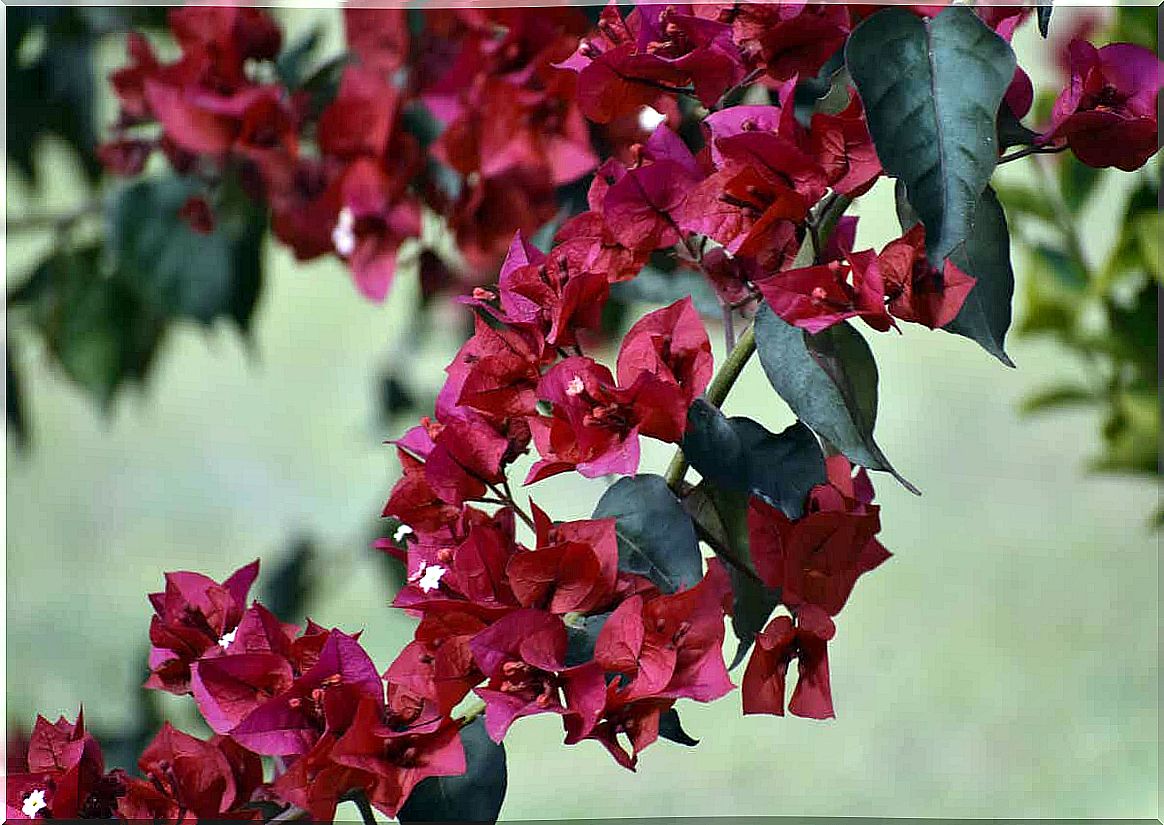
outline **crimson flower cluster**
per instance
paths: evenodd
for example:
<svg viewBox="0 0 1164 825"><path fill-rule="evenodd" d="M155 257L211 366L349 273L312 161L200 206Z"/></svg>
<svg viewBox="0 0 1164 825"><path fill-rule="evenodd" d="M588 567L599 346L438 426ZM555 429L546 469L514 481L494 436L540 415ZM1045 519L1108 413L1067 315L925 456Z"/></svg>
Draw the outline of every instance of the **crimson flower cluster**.
<svg viewBox="0 0 1164 825"><path fill-rule="evenodd" d="M348 262L359 290L376 301L388 294L401 244L418 237L425 210L443 219L471 276L459 300L473 314L474 330L450 364L432 413L393 443L403 470L382 511L399 529L377 546L404 561L408 575L393 604L418 620L413 640L380 672L355 635L316 624L288 625L247 596L259 572L255 561L220 582L194 572L169 573L152 603L148 688L190 697L213 734L202 740L166 725L141 755L136 776L107 766L83 719L35 722L24 771L8 778L8 818L247 819L332 818L340 801L354 799L398 817L425 780L466 775L470 759L464 733L473 724L498 743L523 716L560 716L567 745L594 739L627 769L660 737L684 741L675 704L716 701L735 687L722 651L729 616L749 657L740 682L743 713L833 717L827 648L858 579L887 560L869 476L804 423L777 437L749 419L722 419L708 441L735 446L739 466L712 467L736 486L745 559L699 533L716 557L701 557L685 479L639 475L641 437L690 448L696 408L707 411L714 366L708 334L690 296L645 314L625 332L611 368L587 352L613 288L661 259L707 278L730 322L763 306L811 336L856 317L878 332L909 322L943 328L957 317L977 281L948 258L934 266L920 222L877 251L855 249L856 218L823 219L870 189L883 175L861 98L835 62L854 27L877 7L839 4L638 4L627 14L612 2L591 23L576 9L426 11L418 27L404 10L344 10L349 56L331 96L275 73L282 34L265 12L235 7L175 9L169 17L180 55L163 62L142 36L129 37L130 64L111 77L122 111L101 157L116 172L137 175L156 150L179 172L215 184L232 175L270 211L273 233L302 259L334 254ZM1070 44L1072 78L1038 147L1070 147L1086 164L1135 169L1154 153L1160 61L1134 46ZM650 503L637 516L622 505L587 519L562 521L513 495L514 471L529 456L526 487L565 472L642 484ZM692 554L673 570L638 540L675 518ZM979 9L983 22L1009 40L1026 9ZM1030 81L1018 68L1004 101L1016 118L1031 108ZM181 211L192 227L211 232L216 217L209 199L196 195ZM741 587L768 607L750 634L739 629ZM778 478L743 478L775 452ZM877 458L869 421L859 454ZM575 189L577 207L560 208L563 186Z"/></svg>

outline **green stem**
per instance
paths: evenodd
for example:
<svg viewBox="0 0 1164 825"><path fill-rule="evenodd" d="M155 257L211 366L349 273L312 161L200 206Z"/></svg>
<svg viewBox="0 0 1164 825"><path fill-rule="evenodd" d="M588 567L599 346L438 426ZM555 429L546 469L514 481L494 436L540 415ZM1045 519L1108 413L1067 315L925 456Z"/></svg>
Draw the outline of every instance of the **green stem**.
<svg viewBox="0 0 1164 825"><path fill-rule="evenodd" d="M810 267L834 230L838 220L851 203L851 198L833 193L825 197L818 205L810 219L816 228L816 232L807 235L790 269ZM720 408L757 348L753 324L743 333L714 376L705 394L705 399L715 407ZM669 488L674 492L678 493L689 466L681 448L676 451L669 464L664 477Z"/></svg>

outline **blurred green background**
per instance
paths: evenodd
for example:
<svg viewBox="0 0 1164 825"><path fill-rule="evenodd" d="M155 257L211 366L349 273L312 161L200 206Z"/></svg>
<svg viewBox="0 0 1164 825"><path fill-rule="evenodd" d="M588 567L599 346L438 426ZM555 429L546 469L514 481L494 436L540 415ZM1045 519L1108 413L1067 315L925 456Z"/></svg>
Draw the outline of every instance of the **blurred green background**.
<svg viewBox="0 0 1164 825"><path fill-rule="evenodd" d="M1155 817L1160 814L1158 537L1145 525L1159 498L1152 482L1083 474L1082 462L1102 447L1093 416L1079 410L1023 421L1019 402L1038 387L1074 377L1081 365L1054 342L1011 339L1017 370L1008 370L965 339L912 327L903 335L869 335L882 373L878 442L925 495L916 499L887 477L875 477L891 561L863 581L839 621L830 653L836 721L741 716L736 693L709 707L683 703L684 725L702 744L689 750L663 741L646 751L636 775L621 770L595 742L564 749L556 718L524 719L508 737L510 788L503 819L642 816L811 815L987 817ZM423 336L406 372L434 393L457 342L454 316L410 330L417 275L405 267L387 304L377 308L359 297L339 262L297 265L284 247L266 243L267 284L248 344L224 324L208 331L190 324L169 337L145 388L121 394L106 416L54 369L34 337L16 340L34 443L25 455L6 442L7 720L29 723L35 713L73 715L80 704L100 731L127 730L138 716L149 610L146 593L159 588L164 570L195 569L219 577L260 555L268 578L299 536L316 541L309 614L320 622L356 631L383 666L411 636L411 620L390 610L391 576L367 543L398 466L383 440L402 432L407 420L384 421L378 411L379 377L407 334ZM35 154L42 181L36 190L8 165L7 218L71 210L83 197L82 170L60 144L48 141ZM1116 240L1116 212L1131 183L1115 175L1081 216L1089 252L1101 257ZM557 518L587 517L605 483L561 476L533 488L537 501ZM725 406L777 430L792 419L753 363ZM881 185L858 203L861 248L881 244L898 233L890 186ZM7 283L18 283L54 240L46 233L8 234ZM1032 25L1019 33L1015 50L1037 82L1050 83ZM335 11L280 12L292 35L322 20L334 27ZM671 451L652 441L643 449L643 471L662 471ZM161 712L193 730L189 704L165 697ZM1004 170L1006 180L1022 184L1031 171L1018 162ZM107 68L122 61L119 42L98 54ZM1052 26L1070 26L1068 10L1060 10ZM1020 307L1025 274L1016 258Z"/></svg>

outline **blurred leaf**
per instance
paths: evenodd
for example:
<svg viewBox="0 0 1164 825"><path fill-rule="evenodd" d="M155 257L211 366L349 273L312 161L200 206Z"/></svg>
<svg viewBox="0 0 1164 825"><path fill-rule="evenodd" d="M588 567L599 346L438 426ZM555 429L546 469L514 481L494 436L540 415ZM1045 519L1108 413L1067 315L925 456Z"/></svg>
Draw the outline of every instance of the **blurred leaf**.
<svg viewBox="0 0 1164 825"><path fill-rule="evenodd" d="M504 746L493 742L486 733L483 718L479 717L461 729L459 734L463 743L467 765L466 773L458 776L426 778L416 786L399 812L398 818L401 823L455 822L496 822L503 803L507 787L506 756Z"/></svg>
<svg viewBox="0 0 1164 825"><path fill-rule="evenodd" d="M703 317L718 319L722 317L722 308L714 289L703 275L682 266L668 273L648 265L633 280L612 284L611 297L623 302L638 301L660 305L666 305L687 296L691 297L696 308Z"/></svg>
<svg viewBox="0 0 1164 825"><path fill-rule="evenodd" d="M894 469L873 437L877 411L878 379L876 363L866 341L850 324L843 322L815 335L809 335L785 322L764 305L755 318L756 343L761 364L771 384L800 420L855 463L870 469L888 471L912 492L917 490Z"/></svg>
<svg viewBox="0 0 1164 825"><path fill-rule="evenodd" d="M944 327L947 331L964 336L978 343L1008 367L1015 366L1005 351L1005 339L1011 323L1014 288L1014 276L1010 256L1010 236L1004 212L993 190L987 186L976 208L969 235L964 243L954 250L950 258L958 267L975 278L976 282L955 318Z"/></svg>
<svg viewBox="0 0 1164 825"><path fill-rule="evenodd" d="M189 197L202 194L195 183L175 176L140 180L120 190L110 209L110 246L122 274L159 313L193 319L207 325L223 315L232 319L246 332L261 288L261 250L265 218L242 194L228 187L223 189L215 206L215 228L207 235L195 231L178 214Z"/></svg>
<svg viewBox="0 0 1164 825"><path fill-rule="evenodd" d="M78 157L90 182L95 183L101 173L101 164L96 160L95 103L97 96L93 70L93 34L75 8L39 8L14 6L6 9L7 130L6 141L8 156L33 183L37 184L34 154L44 136L59 137Z"/></svg>
<svg viewBox="0 0 1164 825"><path fill-rule="evenodd" d="M1154 5L1134 6L1122 5L1116 8L1115 32L1112 41L1131 42L1156 52L1158 48L1159 7Z"/></svg>
<svg viewBox="0 0 1164 825"><path fill-rule="evenodd" d="M279 561L273 572L266 576L261 602L282 621L289 623L300 623L306 614L314 579L312 566L317 556L315 540L303 535L293 540L289 549Z"/></svg>
<svg viewBox="0 0 1164 825"><path fill-rule="evenodd" d="M1164 219L1164 214L1156 212L1142 214L1136 217L1130 227L1138 242L1145 270L1154 277L1157 282L1164 286Z"/></svg>
<svg viewBox="0 0 1164 825"><path fill-rule="evenodd" d="M10 305L29 307L34 325L43 337L50 351L67 375L106 407L118 388L126 382L143 379L157 350L166 325L166 319L125 284L119 273L103 267L103 250L99 244L55 253L41 263L27 282L11 296Z"/></svg>
<svg viewBox="0 0 1164 825"><path fill-rule="evenodd" d="M1094 392L1084 387L1065 385L1040 391L1024 399L1021 406L1021 412L1025 415L1040 413L1066 408L1093 405L1101 400Z"/></svg>
<svg viewBox="0 0 1164 825"><path fill-rule="evenodd" d="M319 27L315 27L284 49L274 62L275 71L281 83L291 89L296 89L300 87L322 36L322 31Z"/></svg>
<svg viewBox="0 0 1164 825"><path fill-rule="evenodd" d="M995 182L993 186L999 199L1009 213L1038 218L1049 223L1053 222L1055 218L1054 210L1044 194L1020 185L1011 185Z"/></svg>
<svg viewBox="0 0 1164 825"><path fill-rule="evenodd" d="M1065 203L1071 214L1077 214L1092 196L1103 175L1103 171L1086 165L1070 154L1064 154L1058 158L1058 175L1061 193Z"/></svg>
<svg viewBox="0 0 1164 825"><path fill-rule="evenodd" d="M699 744L699 740L692 738L682 727L678 712L673 707L662 713L659 722L659 737L686 746L693 747Z"/></svg>
<svg viewBox="0 0 1164 825"><path fill-rule="evenodd" d="M17 448L22 451L27 449L29 442L29 435L23 395L23 383L16 369L13 356L13 344L10 338L6 341L6 411L7 431Z"/></svg>
<svg viewBox="0 0 1164 825"><path fill-rule="evenodd" d="M1159 398L1155 391L1135 393L1118 393L1113 397L1111 409L1103 427L1105 453L1090 465L1094 471L1159 475L1159 433L1160 419Z"/></svg>
<svg viewBox="0 0 1164 825"><path fill-rule="evenodd" d="M615 518L619 549L619 569L648 577L666 594L694 586L702 579L703 564L692 521L661 476L644 474L620 479L603 494L594 510L593 518Z"/></svg>

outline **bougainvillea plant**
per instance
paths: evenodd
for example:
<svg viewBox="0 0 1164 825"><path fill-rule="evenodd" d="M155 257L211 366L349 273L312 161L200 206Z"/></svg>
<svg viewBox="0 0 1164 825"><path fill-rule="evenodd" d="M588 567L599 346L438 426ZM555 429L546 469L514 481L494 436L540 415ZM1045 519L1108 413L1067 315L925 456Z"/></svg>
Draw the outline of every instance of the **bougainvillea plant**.
<svg viewBox="0 0 1164 825"><path fill-rule="evenodd" d="M1033 91L1008 42L1029 15L1046 34L1051 8L744 3L559 9L345 10L348 56L309 75L266 12L242 8L180 8L168 16L180 52L166 61L140 36L129 37L130 62L111 77L122 109L100 159L121 175L136 176L160 152L176 174L163 185L140 181L125 210L170 210L217 255L237 251L219 230L263 219L300 260L331 254L345 260L359 292L379 302L390 290L401 245L419 238L427 215L439 220L455 244L456 267L431 249L426 265L475 320L430 414L393 442L403 472L382 511L396 529L379 547L405 563L408 577L393 604L418 619L414 639L382 670L354 634L313 622L290 626L249 596L257 561L219 581L195 572L172 572L152 595L148 688L190 697L213 734L202 740L165 724L130 772L107 767L83 719L37 720L27 746L27 771L7 778L9 818L331 820L342 801L404 821L496 820L506 790L504 736L523 716L559 715L568 746L593 739L629 770L658 738L694 746L679 722L681 703L718 701L738 687L742 713L833 718L828 648L859 579L888 560L869 470L886 473L913 491L874 439L879 375L864 337L915 324L968 337L1004 363L1013 289L1006 218L990 183L996 165L1036 154L1071 152L1086 165L1134 170L1156 152L1156 96L1164 78L1157 56L1135 45L1069 44L1070 78L1046 123L1024 126ZM592 343L612 290L652 267L693 274L717 297L728 351L718 366L697 304L686 294L639 318L622 337L612 366L596 360ZM718 409L753 354L798 421L780 433ZM896 179L902 235L879 249L855 249L855 220L844 211L882 177ZM613 479L588 519L560 521L537 505L539 482L568 472ZM665 474L640 465L643 437L678 447ZM142 267L160 246L131 249ZM730 660L723 655L728 623L737 642Z"/></svg>

